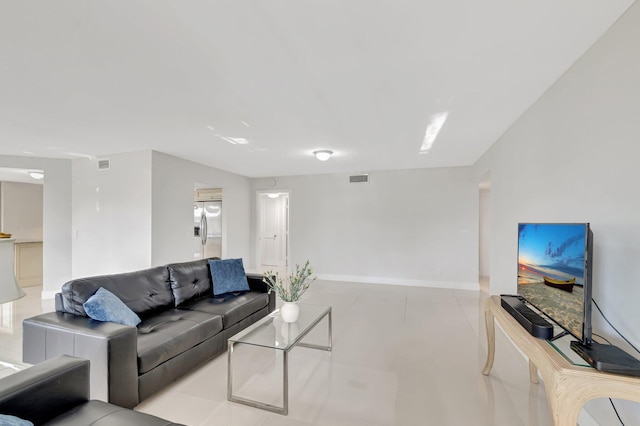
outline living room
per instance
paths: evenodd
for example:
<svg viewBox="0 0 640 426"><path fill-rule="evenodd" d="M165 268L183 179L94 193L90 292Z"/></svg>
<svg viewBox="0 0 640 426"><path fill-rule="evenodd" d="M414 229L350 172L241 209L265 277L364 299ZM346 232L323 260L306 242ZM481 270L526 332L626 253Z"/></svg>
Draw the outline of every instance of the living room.
<svg viewBox="0 0 640 426"><path fill-rule="evenodd" d="M479 159L468 166L385 171L358 169L351 172L370 172L369 184L349 184L347 172L251 177L154 150L105 151L113 166L108 172L98 171L95 159L79 158L71 160L17 155L3 145L0 167L44 170L44 280L41 297L49 299L72 277L127 271L189 259L192 221L183 211L192 203L194 181L224 188L226 213L224 257L243 257L251 267L255 251L255 191L274 188L291 192L291 233L292 263L312 262L319 278L333 291L343 291L334 284L346 282L345 288L358 290L363 283L379 284L381 297L389 286L410 286L405 294L430 290L473 293L478 291L479 225L479 183L490 181L490 294L514 293L516 284L517 222L590 222L595 238L594 298L619 331L632 342L640 342L636 304L640 294L636 281L640 248L640 200L636 195L640 173L635 163L640 150L635 140L640 130L637 118L640 112L640 57L636 40L640 39L640 8L635 2L613 26L574 63L512 124ZM598 425L618 422L607 399L590 402L585 409ZM636 403L614 401L626 424L640 423L640 411ZM594 316L594 327L624 349L628 349L598 314ZM551 424L544 417L534 424ZM526 384L526 374L516 379ZM518 420L527 425L531 418Z"/></svg>

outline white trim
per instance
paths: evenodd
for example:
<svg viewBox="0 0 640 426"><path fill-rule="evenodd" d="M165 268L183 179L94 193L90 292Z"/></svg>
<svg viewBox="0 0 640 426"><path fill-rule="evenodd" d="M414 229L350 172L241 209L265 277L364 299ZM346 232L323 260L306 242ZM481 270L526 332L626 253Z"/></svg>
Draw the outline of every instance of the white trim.
<svg viewBox="0 0 640 426"><path fill-rule="evenodd" d="M437 281L406 279L401 279L386 277L376 277L366 276L346 275L324 274L317 274L317 278L321 280L355 282L362 283L381 284L436 288L442 288L456 290L470 290L479 291L480 287L478 282Z"/></svg>

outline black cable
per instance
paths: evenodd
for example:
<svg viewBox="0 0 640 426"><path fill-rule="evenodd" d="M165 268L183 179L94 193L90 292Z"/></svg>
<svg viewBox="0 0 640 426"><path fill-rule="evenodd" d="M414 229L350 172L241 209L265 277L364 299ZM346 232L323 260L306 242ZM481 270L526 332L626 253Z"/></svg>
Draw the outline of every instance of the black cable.
<svg viewBox="0 0 640 426"><path fill-rule="evenodd" d="M596 301L592 297L592 301L604 319L622 339L630 345L636 352L640 353L640 350L633 345L623 334L618 331L616 327L611 324L611 323L604 314L598 305ZM610 397L609 400L616 415L622 426L624 426L624 423L621 418L612 399ZM612 344L609 340L598 334L593 333L593 335L600 337L604 340L609 344Z"/></svg>
<svg viewBox="0 0 640 426"><path fill-rule="evenodd" d="M600 338L606 342L606 343L611 345L611 343L608 339L601 335L596 333L592 333L593 336L596 336Z"/></svg>
<svg viewBox="0 0 640 426"><path fill-rule="evenodd" d="M616 327L611 324L611 323L604 314L596 302L592 297L592 301L604 319L616 332L619 336L633 348L636 352L640 353L640 350L633 345L629 340L616 329Z"/></svg>
<svg viewBox="0 0 640 426"><path fill-rule="evenodd" d="M623 426L624 426L624 423L621 418L611 398L609 398L609 400L611 404L618 419L622 425Z"/></svg>

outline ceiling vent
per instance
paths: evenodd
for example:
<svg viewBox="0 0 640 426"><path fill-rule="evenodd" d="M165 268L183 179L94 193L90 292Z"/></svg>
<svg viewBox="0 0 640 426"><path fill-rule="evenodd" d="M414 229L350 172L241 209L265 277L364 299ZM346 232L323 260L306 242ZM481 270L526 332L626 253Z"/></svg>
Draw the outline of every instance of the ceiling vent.
<svg viewBox="0 0 640 426"><path fill-rule="evenodd" d="M100 158L102 159L98 159L98 170L101 171L110 170L110 158Z"/></svg>
<svg viewBox="0 0 640 426"><path fill-rule="evenodd" d="M368 183L369 181L369 175L367 174L362 174L360 175L351 175L349 178L349 182L352 183Z"/></svg>

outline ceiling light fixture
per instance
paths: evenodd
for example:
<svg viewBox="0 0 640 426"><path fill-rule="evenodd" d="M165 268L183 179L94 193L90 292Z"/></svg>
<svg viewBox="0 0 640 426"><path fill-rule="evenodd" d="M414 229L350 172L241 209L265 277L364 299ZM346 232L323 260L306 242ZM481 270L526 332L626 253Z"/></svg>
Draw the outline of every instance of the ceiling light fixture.
<svg viewBox="0 0 640 426"><path fill-rule="evenodd" d="M313 153L316 158L321 161L326 161L333 155L333 151L329 150L317 150L313 152Z"/></svg>
<svg viewBox="0 0 640 426"><path fill-rule="evenodd" d="M28 175L32 178L38 180L40 180L44 178L44 173L41 171L28 171Z"/></svg>

